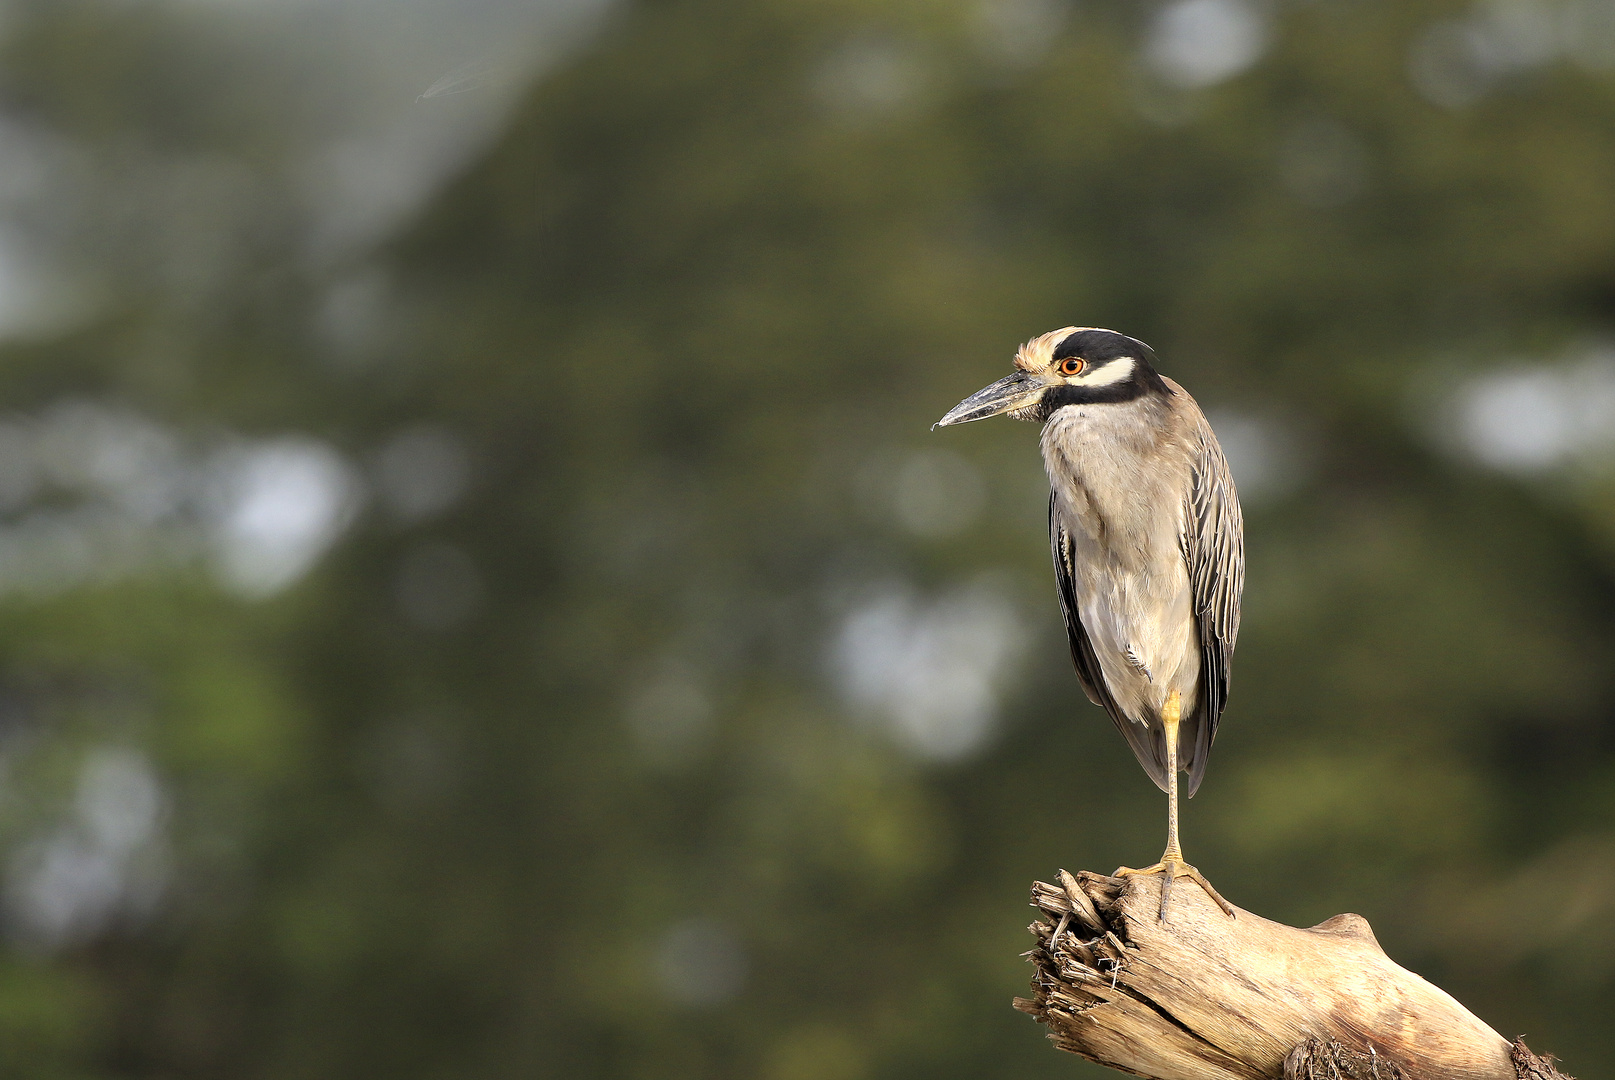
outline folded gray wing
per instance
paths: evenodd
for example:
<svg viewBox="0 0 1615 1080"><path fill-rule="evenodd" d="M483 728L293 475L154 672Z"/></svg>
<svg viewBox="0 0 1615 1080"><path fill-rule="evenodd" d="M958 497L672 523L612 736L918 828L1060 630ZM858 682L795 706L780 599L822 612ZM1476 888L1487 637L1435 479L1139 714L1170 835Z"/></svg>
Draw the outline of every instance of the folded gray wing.
<svg viewBox="0 0 1615 1080"><path fill-rule="evenodd" d="M1187 795L1192 796L1200 784L1228 693L1232 657L1239 626L1244 573L1243 522L1237 495L1225 458L1208 424L1201 418L1198 451L1191 469L1191 482L1184 510L1184 530L1180 540L1189 573L1201 652L1201 687L1195 715L1184 720L1194 726L1194 739L1184 765L1189 773Z"/></svg>
<svg viewBox="0 0 1615 1080"><path fill-rule="evenodd" d="M1049 511L1050 538L1060 604L1066 627L1073 662L1077 675L1090 701L1104 708L1132 749L1141 765L1159 787L1167 789L1167 767L1164 737L1160 729L1135 722L1124 715L1108 690L1102 670L1081 620L1073 585L1073 549L1059 516L1055 498L1051 491Z"/></svg>

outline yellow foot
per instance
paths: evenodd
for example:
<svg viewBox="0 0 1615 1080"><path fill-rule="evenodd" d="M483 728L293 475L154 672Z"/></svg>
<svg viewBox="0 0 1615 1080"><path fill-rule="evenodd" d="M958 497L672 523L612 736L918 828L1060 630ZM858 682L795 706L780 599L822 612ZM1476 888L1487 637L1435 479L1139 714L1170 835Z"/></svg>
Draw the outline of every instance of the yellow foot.
<svg viewBox="0 0 1615 1080"><path fill-rule="evenodd" d="M1166 921L1173 880L1177 877L1188 878L1199 884L1206 893L1230 918L1235 917L1235 910L1210 884L1196 868L1186 863L1181 857L1167 856L1160 862L1145 869L1118 868L1114 876L1121 877L1139 875L1163 875L1159 919Z"/></svg>

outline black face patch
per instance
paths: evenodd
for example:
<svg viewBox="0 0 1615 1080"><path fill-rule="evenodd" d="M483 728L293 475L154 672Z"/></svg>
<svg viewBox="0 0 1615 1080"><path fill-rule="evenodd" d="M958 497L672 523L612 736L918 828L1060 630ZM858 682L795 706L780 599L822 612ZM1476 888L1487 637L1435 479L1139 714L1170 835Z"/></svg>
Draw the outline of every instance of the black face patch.
<svg viewBox="0 0 1615 1080"><path fill-rule="evenodd" d="M1132 373L1120 382L1084 385L1080 377L1076 382L1052 385L1041 396L1031 417L1041 421L1063 406L1130 402L1151 394L1169 396L1171 392L1154 368L1154 352L1148 345L1131 337L1107 330L1090 329L1072 333L1058 345L1052 355L1055 362L1072 356L1084 360L1090 372L1127 357L1132 359Z"/></svg>
<svg viewBox="0 0 1615 1080"><path fill-rule="evenodd" d="M1053 350L1052 357L1056 361L1070 357L1077 357L1096 365L1119 357L1132 357L1152 366L1155 355L1148 345L1136 339L1112 331L1100 329L1086 329L1071 333Z"/></svg>
<svg viewBox="0 0 1615 1080"><path fill-rule="evenodd" d="M1048 388L1039 400L1039 405L1048 415L1061 406L1126 402L1136 400L1149 394L1169 394L1168 390L1152 370L1147 379L1138 379L1136 371L1134 377L1116 383L1094 386L1075 384L1054 385Z"/></svg>

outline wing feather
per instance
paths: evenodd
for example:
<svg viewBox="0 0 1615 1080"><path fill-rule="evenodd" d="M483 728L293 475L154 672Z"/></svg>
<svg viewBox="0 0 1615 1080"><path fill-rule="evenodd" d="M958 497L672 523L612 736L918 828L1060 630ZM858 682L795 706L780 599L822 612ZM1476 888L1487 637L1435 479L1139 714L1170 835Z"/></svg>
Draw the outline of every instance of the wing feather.
<svg viewBox="0 0 1615 1080"><path fill-rule="evenodd" d="M1187 794L1192 797L1201 782L1229 689L1231 662L1239 626L1244 573L1243 526L1241 509L1227 462L1209 426L1201 416L1185 509L1181 543L1190 578L1201 653L1201 687L1195 715L1185 721L1194 724L1192 747L1184 766L1189 773Z"/></svg>

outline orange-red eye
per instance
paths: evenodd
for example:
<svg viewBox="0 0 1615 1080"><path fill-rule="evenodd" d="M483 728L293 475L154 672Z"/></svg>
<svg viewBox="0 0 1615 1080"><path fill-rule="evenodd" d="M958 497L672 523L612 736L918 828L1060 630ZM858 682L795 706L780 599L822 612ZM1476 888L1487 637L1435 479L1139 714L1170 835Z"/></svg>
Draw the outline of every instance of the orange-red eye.
<svg viewBox="0 0 1615 1080"><path fill-rule="evenodd" d="M1063 360L1059 366L1059 371L1064 375L1069 377L1078 375L1082 372L1085 366L1085 361L1079 358L1071 357Z"/></svg>

